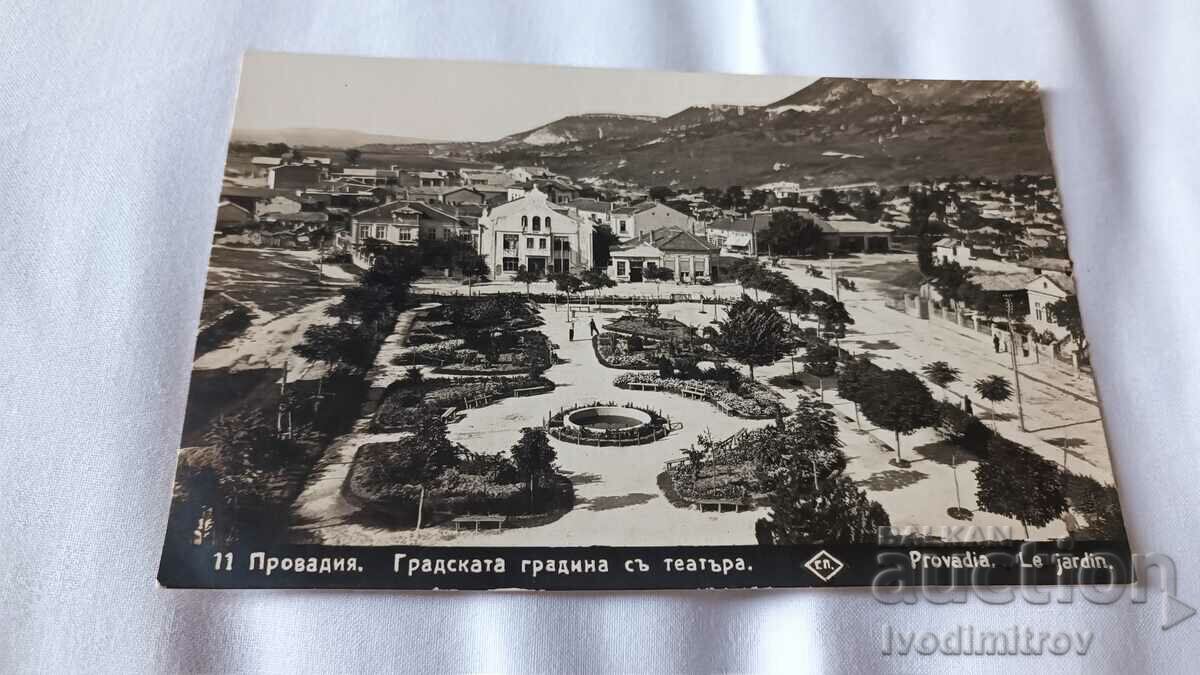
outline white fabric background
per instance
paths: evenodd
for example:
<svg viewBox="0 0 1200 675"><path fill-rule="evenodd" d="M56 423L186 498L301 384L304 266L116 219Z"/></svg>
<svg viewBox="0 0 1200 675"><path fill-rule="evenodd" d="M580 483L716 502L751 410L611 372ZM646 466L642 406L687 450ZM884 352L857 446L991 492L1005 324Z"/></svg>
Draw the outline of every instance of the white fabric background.
<svg viewBox="0 0 1200 675"><path fill-rule="evenodd" d="M154 583L241 52L246 48L386 56L498 60L594 66L816 75L1039 79L1044 85L1052 140L1127 520L1136 548L1171 553L1179 563L1181 599L1200 605L1196 436L1199 284L1194 283L1200 228L1196 222L1200 8L1192 2L574 2L191 3L182 2L0 3L0 283L0 671L747 671L991 670L1038 667L1091 672L1196 671L1200 619L1161 632L1158 596L1145 605L981 605L884 607L862 592L783 591L597 594L428 594L317 592L181 592L158 589ZM1039 630L1093 630L1098 635L1088 658L880 657L882 623L941 632L967 622L986 629L1021 623Z"/></svg>

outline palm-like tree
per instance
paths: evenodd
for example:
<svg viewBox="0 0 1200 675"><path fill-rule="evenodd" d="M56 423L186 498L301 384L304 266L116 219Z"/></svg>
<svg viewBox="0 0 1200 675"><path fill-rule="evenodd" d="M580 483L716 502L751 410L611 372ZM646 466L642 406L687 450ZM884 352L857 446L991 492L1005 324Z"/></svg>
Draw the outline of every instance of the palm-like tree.
<svg viewBox="0 0 1200 675"><path fill-rule="evenodd" d="M1012 397L1013 391L1012 385L1007 378L997 375L994 375L979 379L975 382L974 387L980 396L992 403L997 404L1008 400ZM993 427L993 431L996 427L994 410L992 415Z"/></svg>
<svg viewBox="0 0 1200 675"><path fill-rule="evenodd" d="M950 384L960 380L961 371L951 366L945 361L936 361L925 365L922 369L922 373L933 383L944 389Z"/></svg>

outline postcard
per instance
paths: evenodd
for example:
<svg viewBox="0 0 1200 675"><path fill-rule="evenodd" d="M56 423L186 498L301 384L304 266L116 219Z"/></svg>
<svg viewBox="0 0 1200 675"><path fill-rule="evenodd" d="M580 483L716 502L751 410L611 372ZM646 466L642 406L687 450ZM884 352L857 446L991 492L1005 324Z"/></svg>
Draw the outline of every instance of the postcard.
<svg viewBox="0 0 1200 675"><path fill-rule="evenodd" d="M252 53L246 55L220 195L159 580L166 587L599 590L857 586L892 592L909 586L1129 583L1130 555L1083 327L1038 86L1023 81L948 81L756 76Z"/></svg>

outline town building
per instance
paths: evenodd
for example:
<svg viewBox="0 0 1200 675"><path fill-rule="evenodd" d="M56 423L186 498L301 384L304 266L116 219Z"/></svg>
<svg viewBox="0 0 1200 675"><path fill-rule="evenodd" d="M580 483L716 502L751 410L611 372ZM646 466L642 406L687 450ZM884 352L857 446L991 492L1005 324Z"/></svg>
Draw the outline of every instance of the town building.
<svg viewBox="0 0 1200 675"><path fill-rule="evenodd" d="M486 210L479 219L479 252L484 256L495 279L510 278L522 267L540 274L578 271L593 268L592 223L552 208L546 194L535 187L521 197Z"/></svg>
<svg viewBox="0 0 1200 675"><path fill-rule="evenodd" d="M722 218L707 224L705 230L706 239L712 245L734 254L758 255L758 239L765 230L769 227L771 216L770 212L759 212L743 218Z"/></svg>
<svg viewBox="0 0 1200 675"><path fill-rule="evenodd" d="M610 250L610 262L607 272L610 278L619 281L638 282L643 280L646 269L654 267L665 267L673 270L675 280L681 283L696 283L715 280L719 249L692 233L678 228L660 228Z"/></svg>
<svg viewBox="0 0 1200 675"><path fill-rule="evenodd" d="M335 183L348 186L371 188L398 184L401 174L399 170L393 167L389 169L373 168L344 168L339 172L335 172L330 175L330 180Z"/></svg>
<svg viewBox="0 0 1200 675"><path fill-rule="evenodd" d="M662 228L674 228L697 234L697 220L682 212L656 201L644 201L636 204L615 208L611 216L611 225L614 232L621 240L629 240Z"/></svg>
<svg viewBox="0 0 1200 675"><path fill-rule="evenodd" d="M242 206L231 201L222 201L218 204L216 219L216 229L219 231L240 228L252 224L255 220L254 215L250 210Z"/></svg>
<svg viewBox="0 0 1200 675"><path fill-rule="evenodd" d="M893 231L882 224L855 220L827 220L816 218L815 222L823 231L823 249L828 252L888 252L891 248Z"/></svg>
<svg viewBox="0 0 1200 675"><path fill-rule="evenodd" d="M484 185L502 187L506 187L514 182L513 177L503 170L497 169L472 169L464 168L459 170L459 175L463 185L470 186L477 186Z"/></svg>
<svg viewBox="0 0 1200 675"><path fill-rule="evenodd" d="M301 189L319 184L325 175L325 170L318 164L283 164L269 169L267 185L269 189L287 190L292 189Z"/></svg>
<svg viewBox="0 0 1200 675"><path fill-rule="evenodd" d="M602 224L611 226L613 207L613 203L590 198L577 198L565 204L570 214L576 217L590 220L596 224Z"/></svg>
<svg viewBox="0 0 1200 675"><path fill-rule="evenodd" d="M258 178L262 178L267 176L271 168L281 165L283 161L280 157L262 156L254 156L251 160L251 176Z"/></svg>
<svg viewBox="0 0 1200 675"><path fill-rule="evenodd" d="M351 219L351 232L353 236L353 260L356 265L363 268L370 267L371 257L362 249L367 240L398 246L417 246L420 240L449 240L458 239L475 244L475 235L471 227L455 216L427 204L415 201L395 201L355 213Z"/></svg>
<svg viewBox="0 0 1200 675"><path fill-rule="evenodd" d="M972 247L957 239L945 237L934 243L934 259L939 264L944 264L955 262L964 267L970 266L976 257Z"/></svg>
<svg viewBox="0 0 1200 675"><path fill-rule="evenodd" d="M1027 283L1025 289L1028 295L1029 311L1027 322L1039 336L1048 333L1054 335L1056 341L1069 349L1070 334L1066 327L1058 324L1051 315L1049 307L1053 303L1065 300L1075 294L1075 287L1071 276L1060 272L1043 272Z"/></svg>

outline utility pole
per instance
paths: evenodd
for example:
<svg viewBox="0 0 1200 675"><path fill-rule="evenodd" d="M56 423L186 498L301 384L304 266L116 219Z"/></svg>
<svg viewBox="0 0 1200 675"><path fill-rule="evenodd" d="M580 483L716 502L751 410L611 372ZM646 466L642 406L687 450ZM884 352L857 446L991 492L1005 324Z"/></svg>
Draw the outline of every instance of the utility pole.
<svg viewBox="0 0 1200 675"><path fill-rule="evenodd" d="M1018 363L1016 354L1017 348L1015 333L1013 326L1012 311L1012 302L1011 297L1005 297L1006 312L1010 341L1010 348L1009 348L1014 379L1019 421L1019 427L1022 431L1026 431L1021 396L1020 376L1018 367Z"/></svg>
<svg viewBox="0 0 1200 675"><path fill-rule="evenodd" d="M829 259L829 266L831 289L834 293L836 298L840 301L840 294L838 292L835 280L835 275L833 261L833 254L831 251L828 255Z"/></svg>

